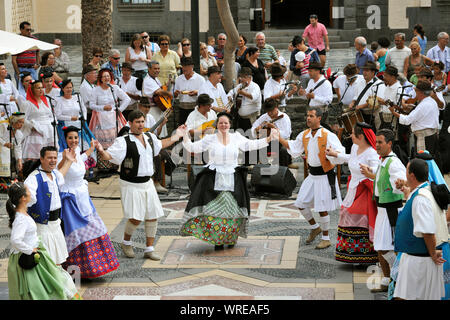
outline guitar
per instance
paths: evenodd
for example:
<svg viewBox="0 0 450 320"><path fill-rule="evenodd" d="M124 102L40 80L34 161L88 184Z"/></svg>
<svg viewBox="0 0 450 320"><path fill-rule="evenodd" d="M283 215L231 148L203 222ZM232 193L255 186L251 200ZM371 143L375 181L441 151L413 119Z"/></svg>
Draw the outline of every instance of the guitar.
<svg viewBox="0 0 450 320"><path fill-rule="evenodd" d="M169 117L172 113L173 111L173 107L166 109L160 119L149 129L144 129L144 132L149 132L153 133L160 125L164 120L164 119Z"/></svg>
<svg viewBox="0 0 450 320"><path fill-rule="evenodd" d="M416 105L418 101L417 98L410 98L404 101L406 102L404 103L412 105ZM446 85L444 84L438 87L435 87L433 90L435 93L443 91L446 87Z"/></svg>
<svg viewBox="0 0 450 320"><path fill-rule="evenodd" d="M260 131L261 132L264 128L267 132L267 136L270 135L271 127L268 126L268 124L272 124L278 120L283 118L284 116L284 114L282 114L277 117L268 121L264 121L261 125L261 130L258 131L258 135L261 135Z"/></svg>
<svg viewBox="0 0 450 320"><path fill-rule="evenodd" d="M163 110L163 112L172 107L172 97L168 95L164 95L163 94L159 95L154 95L153 98L154 103L159 107L162 112ZM161 88L163 91L170 92L172 91L172 76L170 73L167 85L163 85Z"/></svg>

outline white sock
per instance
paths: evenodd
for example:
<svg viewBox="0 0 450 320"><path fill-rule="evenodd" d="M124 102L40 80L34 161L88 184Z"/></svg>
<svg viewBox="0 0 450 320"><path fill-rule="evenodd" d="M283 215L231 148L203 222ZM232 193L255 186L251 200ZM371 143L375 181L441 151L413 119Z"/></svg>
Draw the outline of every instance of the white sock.
<svg viewBox="0 0 450 320"><path fill-rule="evenodd" d="M149 246L145 248L147 249L144 250L144 254L146 252L150 252L154 251L154 247L153 246Z"/></svg>
<svg viewBox="0 0 450 320"><path fill-rule="evenodd" d="M310 226L311 229L313 230L318 228L321 226L317 223L315 223L315 224Z"/></svg>
<svg viewBox="0 0 450 320"><path fill-rule="evenodd" d="M330 222L330 216L328 215L326 216L321 216L319 217L319 221L322 231L328 231Z"/></svg>
<svg viewBox="0 0 450 320"><path fill-rule="evenodd" d="M130 240L131 241L123 240L123 244L126 245L131 246L132 245L132 241Z"/></svg>
<svg viewBox="0 0 450 320"><path fill-rule="evenodd" d="M386 286L390 285L389 284L390 278L386 277L383 277L381 280L380 284Z"/></svg>
<svg viewBox="0 0 450 320"><path fill-rule="evenodd" d="M323 240L327 240L330 241L330 239L329 235L326 236L324 235L323 234L321 239Z"/></svg>

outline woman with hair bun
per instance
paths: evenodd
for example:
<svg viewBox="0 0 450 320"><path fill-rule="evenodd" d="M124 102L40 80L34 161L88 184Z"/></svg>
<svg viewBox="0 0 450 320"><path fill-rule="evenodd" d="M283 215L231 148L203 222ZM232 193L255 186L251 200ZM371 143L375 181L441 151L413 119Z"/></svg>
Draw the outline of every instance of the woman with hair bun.
<svg viewBox="0 0 450 320"><path fill-rule="evenodd" d="M9 226L11 229L11 254L9 258L7 271L8 277L9 300L56 300L81 299L73 282L69 274L60 267L56 266L55 262L51 259L45 247L37 236L37 229L35 221L27 214L27 205L30 201L31 197L30 191L23 183L19 182L12 185L8 191L8 199L6 203L6 208L9 218Z"/></svg>

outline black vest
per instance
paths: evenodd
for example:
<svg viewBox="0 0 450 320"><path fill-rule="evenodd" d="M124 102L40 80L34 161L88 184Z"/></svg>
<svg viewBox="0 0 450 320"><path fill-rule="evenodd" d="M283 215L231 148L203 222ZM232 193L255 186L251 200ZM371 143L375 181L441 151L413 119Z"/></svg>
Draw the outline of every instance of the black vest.
<svg viewBox="0 0 450 320"><path fill-rule="evenodd" d="M126 155L124 159L121 164L120 173L120 179L128 182L135 183L144 183L150 180L151 176L141 177L137 177L140 157L136 143L131 141L129 134L124 137L126 143L127 149ZM152 149L153 154L154 150L153 139L149 133L145 133L149 138L149 143Z"/></svg>

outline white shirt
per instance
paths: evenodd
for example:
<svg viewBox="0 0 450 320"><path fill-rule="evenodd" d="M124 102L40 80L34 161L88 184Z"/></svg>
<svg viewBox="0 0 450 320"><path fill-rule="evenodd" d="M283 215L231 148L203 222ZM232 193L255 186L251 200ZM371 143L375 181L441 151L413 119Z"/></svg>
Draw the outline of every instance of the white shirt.
<svg viewBox="0 0 450 320"><path fill-rule="evenodd" d="M92 92L95 86L95 85L90 84L86 79L84 79L81 84L80 87L80 95L84 103L86 108L89 108L90 106L90 101L92 101Z"/></svg>
<svg viewBox="0 0 450 320"><path fill-rule="evenodd" d="M135 142L140 156L137 177L148 177L154 175L153 162L153 157L159 154L162 148L162 143L154 134L150 133L153 140L154 150L150 146L147 134L143 134L143 136L146 144L145 148L142 144L134 135L130 134L129 136L131 142ZM127 145L124 137L118 137L114 142L112 146L109 147L107 151L112 157L110 162L117 165L121 165L126 155L127 149Z"/></svg>
<svg viewBox="0 0 450 320"><path fill-rule="evenodd" d="M385 101L390 100L390 101L395 103L396 104L400 95L401 91L401 87L402 87L399 81L396 81L392 86L385 85L384 92L384 98L383 98ZM389 106L383 105L381 108L381 112L386 113L391 113L389 109Z"/></svg>
<svg viewBox="0 0 450 320"><path fill-rule="evenodd" d="M4 79L5 82L0 82L0 86L2 94L0 94L0 102L3 103L8 103L7 108L6 106L9 116L13 113L18 111L18 107L16 103L14 101L10 101L10 97L12 96L16 99L19 99L19 93L12 81L8 79ZM0 112L4 112L4 106L0 106ZM7 117L6 113L2 118L6 118Z"/></svg>
<svg viewBox="0 0 450 320"><path fill-rule="evenodd" d="M331 148L340 153L345 153L345 149L342 145L337 136L333 133L324 128L320 128L316 133L313 138L311 131L306 136L306 138L309 138L308 147L308 157L307 161L308 165L315 167L320 167L321 165L319 154L318 138L322 136L322 131L326 131L328 135L327 136L327 144L326 148ZM306 130L298 135L295 140L288 140L289 146L288 151L292 157L296 158L301 156L305 150L303 143L303 135ZM333 157L326 156L331 161Z"/></svg>
<svg viewBox="0 0 450 320"><path fill-rule="evenodd" d="M116 85L112 85L112 90L110 88L104 89L100 86L95 87L92 92L92 100L90 103L90 109L101 112L114 113L115 109L116 101L120 99L119 111L123 112L130 103L131 99L121 88ZM109 111L104 110L105 105L110 105L113 109ZM114 95L113 94L111 91L113 91Z"/></svg>
<svg viewBox="0 0 450 320"><path fill-rule="evenodd" d="M435 222L433 209L429 199L419 193L418 193L414 199L412 205L412 215L414 227L413 228L413 235L419 238L423 238L423 234L436 234L436 226ZM414 193L422 184L409 193L408 201Z"/></svg>
<svg viewBox="0 0 450 320"><path fill-rule="evenodd" d="M17 212L16 212L12 227L10 238L11 246L11 254L24 253L28 255L32 253L34 248L37 248L39 244L39 240L37 234L37 227L35 222L30 216Z"/></svg>
<svg viewBox="0 0 450 320"><path fill-rule="evenodd" d="M245 97L247 96L242 96L242 102L238 112L240 116L247 116L253 113L261 111L261 91L258 85L252 81L251 81L247 87L242 90L252 95L252 99ZM240 86L237 87L231 90L228 95L232 100L236 95L236 93Z"/></svg>
<svg viewBox="0 0 450 320"><path fill-rule="evenodd" d="M175 85L174 90L185 91L200 91L205 82L205 80L202 76L195 72L194 72L192 76L187 80L184 74L180 75L175 81ZM197 95L193 96L186 94L182 94L181 92L178 96L180 102L192 103L197 101Z"/></svg>
<svg viewBox="0 0 450 320"><path fill-rule="evenodd" d="M313 91L314 95L314 98L310 100L309 106L311 107L318 106L322 106L327 105L331 103L333 99L333 95L332 86L328 80L324 80L326 81ZM322 74L316 82L312 79L309 80L307 88L305 89L307 93L311 92L315 87L320 82L326 78Z"/></svg>
<svg viewBox="0 0 450 320"><path fill-rule="evenodd" d="M380 173L380 168L386 166L388 160L392 158L389 168L389 176L390 176L389 180L395 194L402 194L403 192L396 188L395 181L399 179L406 180L406 168L400 160L395 154L392 150L389 156L391 157L386 157L380 164L381 167L377 169L376 176L376 181L380 180L379 179ZM375 183L375 187L374 195L378 196L380 195L377 184Z"/></svg>
<svg viewBox="0 0 450 320"><path fill-rule="evenodd" d="M420 102L408 115L401 114L399 119L399 123L405 125L411 125L412 132L425 129L438 129L439 125L439 109L437 104L435 100L431 97L427 97Z"/></svg>
<svg viewBox="0 0 450 320"><path fill-rule="evenodd" d="M59 99L55 107L55 115L57 119L61 121L65 121L65 125L68 126L72 125L81 128L80 120L73 121L70 119L74 116L80 117L81 111L83 112L84 119L87 120L87 111L84 103L81 96L80 94L80 104L77 96L72 96L70 100L63 97ZM79 109L81 104L81 110Z"/></svg>
<svg viewBox="0 0 450 320"><path fill-rule="evenodd" d="M124 92L135 95L141 95L141 91L137 89L136 84L137 77L132 76L131 77L128 81L129 82L125 82L122 77L119 78L118 85ZM137 101L131 98L130 104L133 104L137 102Z"/></svg>
<svg viewBox="0 0 450 320"><path fill-rule="evenodd" d="M354 75L357 77L347 89L348 83L347 77L344 75L340 75L342 76L337 77L333 83L333 88L338 88L340 92L341 102L345 105L349 105L353 99L356 93L357 87L363 85L361 86L365 86L365 81L362 75ZM345 91L345 96L344 94Z"/></svg>
<svg viewBox="0 0 450 320"><path fill-rule="evenodd" d="M61 89L57 88L52 88L48 94L45 90L44 93L44 95L48 96L54 99L52 100L48 98L46 99L51 100L48 102L50 102L54 105L56 105L57 101L61 96L60 93L61 93Z"/></svg>
<svg viewBox="0 0 450 320"><path fill-rule="evenodd" d="M283 117L272 123L279 129L280 133L280 136L284 139L289 139L292 131L291 126L291 122L289 116L285 113L278 111L277 117L283 115ZM264 122L269 122L273 120L270 117L267 113L265 113L259 117L253 124L251 130L253 137L257 137L255 129L262 124Z"/></svg>
<svg viewBox="0 0 450 320"><path fill-rule="evenodd" d="M427 57L435 61L439 61L443 62L445 67L444 72L448 73L450 70L450 48L446 46L443 51L438 45L437 45L429 49L427 53Z"/></svg>
<svg viewBox="0 0 450 320"><path fill-rule="evenodd" d="M351 154L339 153L337 158L329 157L331 163L336 164L334 165L340 164L347 163L350 170L351 175L351 179L348 188L347 194L343 202L344 207L350 207L353 203L356 193L357 188L360 182L366 179L368 179L365 175L361 173L360 164L364 164L369 166L372 172L376 172L380 162L379 156L374 148L369 147L362 153L358 155L359 146L353 143L351 150Z"/></svg>
<svg viewBox="0 0 450 320"><path fill-rule="evenodd" d="M217 119L217 115L215 111L211 109L210 110L207 114L207 118L198 111L198 106L195 107L195 108L188 116L185 123L187 127L188 130L196 129L204 123L209 121L213 121Z"/></svg>
<svg viewBox="0 0 450 320"><path fill-rule="evenodd" d="M142 92L143 96L148 96L146 97L152 98L155 91L156 91L162 87L161 83L158 78L154 78L149 75L148 75L143 79Z"/></svg>
<svg viewBox="0 0 450 320"><path fill-rule="evenodd" d="M16 130L14 135L11 140L14 147L14 151L15 159L17 160L22 159L22 144L24 140L24 136L21 130ZM7 128L7 124L5 123L1 123L0 126L0 143L2 146L6 143L10 143L10 132ZM6 163L10 160L8 158L6 161L2 159L2 162ZM5 149L10 150L9 148L3 147ZM7 153L9 158L10 153L8 152Z"/></svg>
<svg viewBox="0 0 450 320"><path fill-rule="evenodd" d="M355 91L355 95L353 99L356 103L356 101L366 86L368 84L374 82L365 93L362 97L358 104L358 105L362 105L366 103L369 96L374 96L376 92L377 93L377 97L383 98L384 96L385 85L383 81L377 78L376 79L378 80L374 81L375 78L373 78L368 83L364 81L359 83L356 90ZM377 86L375 85L378 85L378 92L377 90Z"/></svg>
<svg viewBox="0 0 450 320"><path fill-rule="evenodd" d="M266 82L264 86L263 93L264 91L264 100L266 100L271 97L275 95L277 95L287 87L285 85L286 81L283 77L280 81L280 82L273 80L273 78L269 78ZM288 100L292 98L292 97L293 96L289 97L286 95L285 97L281 99L280 106L282 107L286 106L286 100Z"/></svg>
<svg viewBox="0 0 450 320"><path fill-rule="evenodd" d="M399 50L396 46L387 51L386 55L385 64L386 66L391 65L395 66L398 70L399 73L404 73L404 65L405 59L409 57L411 54L411 49L405 46L404 48L400 49Z"/></svg>
<svg viewBox="0 0 450 320"><path fill-rule="evenodd" d="M36 195L38 185L36 176L39 174L43 177L43 181L47 183L49 191L51 194L51 202L49 211L52 211L61 208L61 203L58 186L61 187L64 185L65 181L64 176L56 169L51 172L52 180L48 177L46 172L40 171L36 171L28 176L24 183L28 188L31 195L31 199L27 206L30 207L35 204L37 200ZM42 169L41 165L38 169Z"/></svg>
<svg viewBox="0 0 450 320"><path fill-rule="evenodd" d="M226 106L228 102L228 97L224 90L223 86L220 82L218 82L215 88L212 83L208 80L207 79L199 91L199 95L202 94L208 94L210 98L211 98L215 101L212 104L213 107L226 107Z"/></svg>

